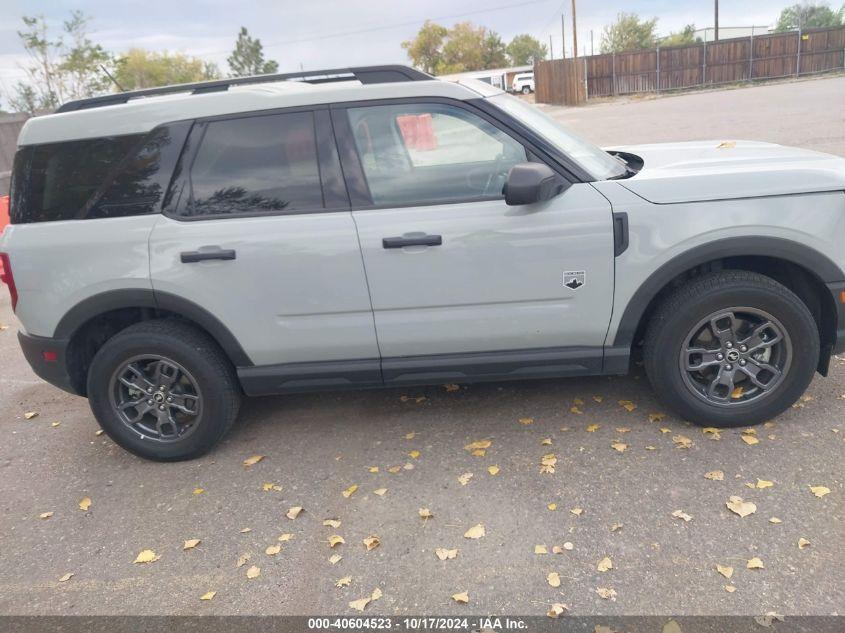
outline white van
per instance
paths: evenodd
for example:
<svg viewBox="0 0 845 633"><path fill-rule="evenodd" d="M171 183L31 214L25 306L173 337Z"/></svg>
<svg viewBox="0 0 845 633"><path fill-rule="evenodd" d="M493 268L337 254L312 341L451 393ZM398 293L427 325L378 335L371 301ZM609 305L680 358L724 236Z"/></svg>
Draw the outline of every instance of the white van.
<svg viewBox="0 0 845 633"><path fill-rule="evenodd" d="M512 81L511 92L517 93L528 94L535 92L535 83L533 70L528 72L515 74Z"/></svg>

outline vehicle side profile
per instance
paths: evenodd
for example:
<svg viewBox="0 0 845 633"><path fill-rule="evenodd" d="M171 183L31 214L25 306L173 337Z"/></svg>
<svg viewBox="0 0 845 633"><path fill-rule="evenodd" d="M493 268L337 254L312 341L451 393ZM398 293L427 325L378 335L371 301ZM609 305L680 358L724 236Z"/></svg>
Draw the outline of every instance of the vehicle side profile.
<svg viewBox="0 0 845 633"><path fill-rule="evenodd" d="M481 82L445 82L403 66L379 66L233 79L115 94L65 104L54 114L29 119L21 132L12 175L10 223L0 239L0 254L25 356L40 378L87 399L100 425L121 447L151 460L180 460L209 451L233 424L243 395L626 373L640 356L657 396L682 418L711 427L750 425L774 418L799 398L815 373L826 374L831 356L845 348L845 158L767 143L717 140L600 149L576 137L535 107Z"/></svg>
<svg viewBox="0 0 845 633"><path fill-rule="evenodd" d="M515 74L512 81L511 90L512 92L517 93L529 94L535 92L535 80L533 71L520 73Z"/></svg>

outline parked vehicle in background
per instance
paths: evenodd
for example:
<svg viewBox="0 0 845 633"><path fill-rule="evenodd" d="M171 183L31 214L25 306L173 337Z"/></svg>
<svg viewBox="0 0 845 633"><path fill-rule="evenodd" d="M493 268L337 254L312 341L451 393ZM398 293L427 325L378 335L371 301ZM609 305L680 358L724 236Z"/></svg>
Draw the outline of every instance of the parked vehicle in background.
<svg viewBox="0 0 845 633"><path fill-rule="evenodd" d="M0 238L0 251L24 354L39 377L87 398L98 421L114 442L147 459L176 460L201 456L223 437L236 418L242 395L564 376L624 374L639 356L658 397L685 419L712 427L750 425L775 417L798 399L816 372L826 375L831 355L845 349L845 158L766 143L705 141L600 149L572 135L538 109L483 82L446 82L397 65L234 79L110 95L64 104L56 115L31 118L22 130L12 171L11 224Z"/></svg>
<svg viewBox="0 0 845 633"><path fill-rule="evenodd" d="M535 83L533 70L532 72L518 73L513 78L511 88L511 92L517 93L528 94L535 92Z"/></svg>

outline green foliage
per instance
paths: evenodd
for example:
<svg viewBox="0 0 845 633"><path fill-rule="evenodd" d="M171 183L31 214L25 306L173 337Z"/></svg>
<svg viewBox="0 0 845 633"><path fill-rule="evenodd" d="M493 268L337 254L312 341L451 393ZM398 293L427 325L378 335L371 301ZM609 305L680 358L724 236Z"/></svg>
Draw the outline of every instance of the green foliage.
<svg viewBox="0 0 845 633"><path fill-rule="evenodd" d="M189 83L220 78L219 69L213 64L179 53L153 52L138 48L132 48L116 62L115 80L125 90L131 90L184 83Z"/></svg>
<svg viewBox="0 0 845 633"><path fill-rule="evenodd" d="M445 74L506 67L510 65L524 65L532 63L534 59L544 59L547 54L547 47L528 34L518 35L506 46L499 34L482 26L477 26L469 22L458 23L449 29L427 20L413 39L402 43L403 48L414 65L426 72L437 74Z"/></svg>
<svg viewBox="0 0 845 633"><path fill-rule="evenodd" d="M520 66L532 64L536 61L544 60L549 52L547 46L535 38L528 34L520 34L513 38L507 47L507 52L513 65Z"/></svg>
<svg viewBox="0 0 845 633"><path fill-rule="evenodd" d="M617 15L617 21L605 27L602 36L601 53L619 52L652 48L656 47L656 33L657 17L646 21L635 14L622 12Z"/></svg>
<svg viewBox="0 0 845 633"><path fill-rule="evenodd" d="M448 29L430 21L426 21L414 39L402 42L402 48L406 50L409 57L415 66L428 73L434 73L442 63L443 55L442 50L444 42L448 34Z"/></svg>
<svg viewBox="0 0 845 633"><path fill-rule="evenodd" d="M262 45L258 38L252 38L245 27L241 27L233 52L227 59L231 77L238 77L274 73L278 71L278 62L271 60L265 60Z"/></svg>
<svg viewBox="0 0 845 633"><path fill-rule="evenodd" d="M680 46L693 44L696 42L695 31L696 29L694 24L687 24L682 31L674 32L660 40L659 45L662 46Z"/></svg>
<svg viewBox="0 0 845 633"><path fill-rule="evenodd" d="M79 11L73 11L63 24L61 34L52 35L43 16L23 16L24 29L17 32L24 48L32 60L30 65L24 68L27 75L27 81L18 82L8 100L13 110L31 113L55 108L66 100L86 98L108 89L110 81L102 68L111 69L115 63L111 54L87 37L89 18Z"/></svg>
<svg viewBox="0 0 845 633"><path fill-rule="evenodd" d="M778 19L775 29L777 31L786 31L797 30L799 26L803 29L813 28L836 27L845 24L845 3L838 12L831 9L827 3L814 3L806 2L788 7L782 10Z"/></svg>

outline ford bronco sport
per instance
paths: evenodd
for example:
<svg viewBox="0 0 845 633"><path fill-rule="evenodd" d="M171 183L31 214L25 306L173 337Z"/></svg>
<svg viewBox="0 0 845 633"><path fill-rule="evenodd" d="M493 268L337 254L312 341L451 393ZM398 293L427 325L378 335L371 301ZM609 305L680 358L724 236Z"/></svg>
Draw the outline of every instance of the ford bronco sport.
<svg viewBox="0 0 845 633"><path fill-rule="evenodd" d="M20 133L11 186L11 222L0 242L4 275L19 322L22 351L38 376L70 392L87 397L100 426L125 449L152 460L176 460L201 456L228 432L243 396L317 390L625 373L639 352L658 396L681 417L714 427L756 424L779 414L802 394L816 371L826 374L831 354L845 350L845 158L765 143L712 141L600 149L575 137L532 106L480 82L443 82L408 67L384 66L226 80L108 95L65 104L54 114L30 119Z"/></svg>

